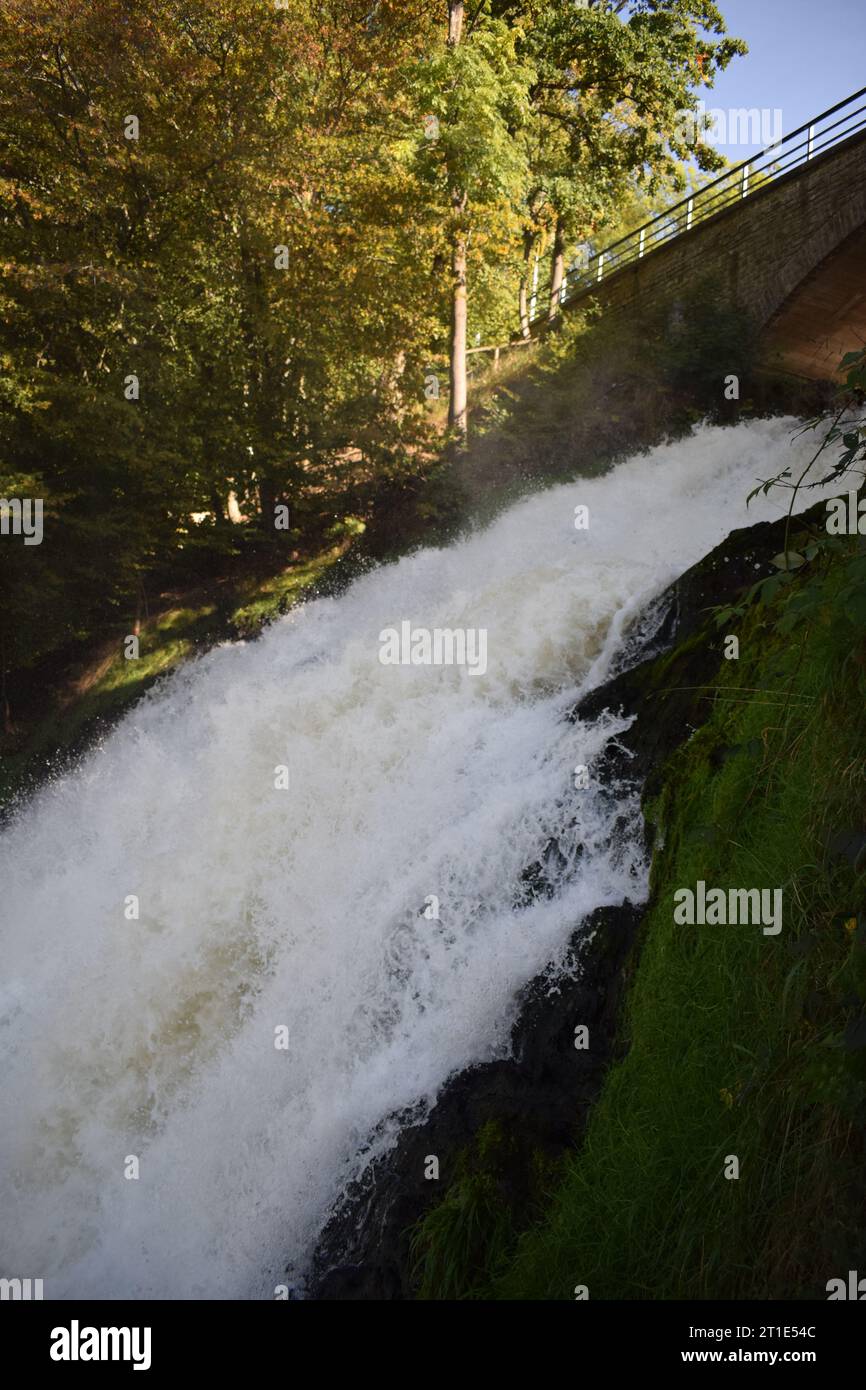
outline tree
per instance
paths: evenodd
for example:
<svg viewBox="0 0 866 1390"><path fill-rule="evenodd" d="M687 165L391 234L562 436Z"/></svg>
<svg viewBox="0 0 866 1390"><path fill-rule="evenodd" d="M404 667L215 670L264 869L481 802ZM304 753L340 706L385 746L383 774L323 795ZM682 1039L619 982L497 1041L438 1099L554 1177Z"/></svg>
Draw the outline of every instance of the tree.
<svg viewBox="0 0 866 1390"><path fill-rule="evenodd" d="M468 23L460 0L449 0L447 35L441 47L418 68L418 87L425 107L438 121L438 137L420 152L419 166L435 204L443 209L449 280L450 328L449 351L450 375L449 423L461 438L466 436L466 346L467 298L472 240L486 227L508 221L520 199L527 171L524 146L514 137L528 117L528 92L534 75L531 65L518 57L515 31L504 20L491 17L481 3Z"/></svg>
<svg viewBox="0 0 866 1390"><path fill-rule="evenodd" d="M598 0L579 8L569 0L547 0L506 9L524 20L520 46L537 72L530 94L530 179L524 226L526 260L541 240L549 244L551 260L547 309L549 318L556 318L568 245L587 238L628 194L635 181L651 194L684 186L684 161L694 156L700 169L720 168L724 159L706 143L691 149L683 143L682 111L696 109L696 89L747 48L739 39L708 37L726 33L719 7L706 0ZM525 289L521 298L521 320L526 331Z"/></svg>
<svg viewBox="0 0 866 1390"><path fill-rule="evenodd" d="M198 551L234 553L239 539L226 521L229 492L259 515L274 540L274 501L290 496L314 533L340 495L369 485L371 460L400 467L400 425L412 423L381 384L401 355L421 357L438 329L437 304L431 306L410 156L403 132L408 107L407 74L427 43L432 23L423 0L381 0L373 23L363 0L294 0L282 10L255 0L139 0L10 0L0 15L0 61L4 74L0 172L0 259L5 265L0 332L0 493L39 496L45 502L47 538L41 547L3 546L2 661L18 668L102 622L131 623L145 582ZM285 269L274 252L286 246Z"/></svg>

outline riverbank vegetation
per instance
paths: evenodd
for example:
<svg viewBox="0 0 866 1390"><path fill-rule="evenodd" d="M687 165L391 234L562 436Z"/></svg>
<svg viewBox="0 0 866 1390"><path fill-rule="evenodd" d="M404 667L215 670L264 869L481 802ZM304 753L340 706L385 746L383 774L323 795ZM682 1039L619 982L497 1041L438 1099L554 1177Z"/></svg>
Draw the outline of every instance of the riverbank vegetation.
<svg viewBox="0 0 866 1390"><path fill-rule="evenodd" d="M866 927L862 872L862 809L866 792L866 743L860 711L866 694L864 632L832 601L793 637L778 631L776 604L752 613L742 632L740 662L722 662L715 687L706 693L707 721L667 768L664 791L650 811L658 832L652 902L624 1025L628 1057L612 1069L580 1154L571 1162L541 1225L526 1235L508 1265L491 1273L494 1296L570 1298L576 1284L586 1284L593 1298L821 1298L827 1280L863 1263ZM758 882L784 886L785 929L777 942L752 929L675 927L672 892L699 879L726 887ZM823 577L830 593L843 586L843 563L832 560ZM739 1159L739 1178L725 1178L727 1156Z"/></svg>

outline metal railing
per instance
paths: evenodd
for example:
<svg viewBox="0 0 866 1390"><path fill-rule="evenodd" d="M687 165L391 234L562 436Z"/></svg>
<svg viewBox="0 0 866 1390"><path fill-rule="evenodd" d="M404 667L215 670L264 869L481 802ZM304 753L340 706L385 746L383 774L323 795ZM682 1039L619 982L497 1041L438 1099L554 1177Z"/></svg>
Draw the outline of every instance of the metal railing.
<svg viewBox="0 0 866 1390"><path fill-rule="evenodd" d="M866 86L739 165L726 170L713 180L617 241L589 255L568 270L558 293L559 308L585 293L613 273L641 259L735 203L754 195L760 188L812 160L866 128ZM549 321L552 280L548 278L546 288L533 286L530 316L530 331Z"/></svg>

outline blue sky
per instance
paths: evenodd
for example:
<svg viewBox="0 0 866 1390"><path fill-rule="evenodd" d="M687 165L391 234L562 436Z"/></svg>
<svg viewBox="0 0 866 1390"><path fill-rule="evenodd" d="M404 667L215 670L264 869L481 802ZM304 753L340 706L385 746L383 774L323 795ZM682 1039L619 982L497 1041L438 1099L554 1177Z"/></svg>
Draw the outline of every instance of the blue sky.
<svg viewBox="0 0 866 1390"><path fill-rule="evenodd" d="M783 134L791 131L866 84L866 0L717 0L731 34L746 39L750 49L748 56L734 59L712 88L704 89L702 98L707 108L738 108L781 109ZM745 160L759 145L717 145L734 162Z"/></svg>

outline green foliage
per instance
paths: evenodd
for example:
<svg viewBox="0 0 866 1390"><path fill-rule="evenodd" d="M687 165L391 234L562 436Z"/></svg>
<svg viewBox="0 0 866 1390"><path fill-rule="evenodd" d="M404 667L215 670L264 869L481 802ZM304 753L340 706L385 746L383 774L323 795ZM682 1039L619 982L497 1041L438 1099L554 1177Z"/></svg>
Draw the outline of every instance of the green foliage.
<svg viewBox="0 0 866 1390"><path fill-rule="evenodd" d="M581 1151L572 1161L543 1218L525 1234L507 1267L485 1292L508 1299L571 1299L576 1283L588 1284L591 1298L823 1298L826 1278L855 1265L863 1240L862 1132L866 1119L866 909L862 856L838 850L852 825L861 828L866 781L866 733L860 713L866 693L866 622L853 627L836 604L829 604L790 638L777 633L773 610L751 609L741 636L741 660L722 664L715 688L706 692L707 720L666 768L662 793L652 811L660 835L653 868L653 899L624 1024L628 1055L609 1074ZM680 927L673 923L673 892L700 879L714 886L782 885L785 921L779 938L765 938L756 926ZM722 1168L729 1153L740 1159L740 1179L726 1182ZM845 585L844 562L830 561L829 584Z"/></svg>
<svg viewBox="0 0 866 1390"><path fill-rule="evenodd" d="M453 1300L471 1298L478 1282L483 1283L501 1261L510 1243L510 1212L502 1206L495 1180L486 1174L466 1175L451 1186L446 1197L425 1219L421 1229L413 1240L413 1254L419 1299Z"/></svg>
<svg viewBox="0 0 866 1390"><path fill-rule="evenodd" d="M419 166L423 177L438 185L445 197L457 188L476 206L487 205L493 210L518 198L526 167L520 147L513 134L528 120L528 92L535 75L531 66L518 58L515 31L502 20L489 20L479 27L470 40L453 47L445 47L418 67L418 91L423 105L440 120L437 140L419 139Z"/></svg>
<svg viewBox="0 0 866 1390"><path fill-rule="evenodd" d="M467 8L460 43L448 45L443 15L423 1L324 0L139 0L8 0L0 13L0 64L4 73L0 154L0 494L43 499L46 537L38 548L4 543L0 552L0 680L7 727L25 674L61 660L86 636L134 625L163 588L269 552L276 570L293 554L307 559L347 516L366 526L399 492L421 487L442 444L442 421L424 400L425 375L448 360L454 241L464 244L469 285L469 333L483 344L509 338L531 254L562 220L568 239L589 236L622 201L624 218L682 177L674 114L739 47L725 37L715 4L678 0L573 6L569 0L497 0ZM291 506L291 529L275 530L274 507ZM426 139L425 116L439 118L438 139Z"/></svg>
<svg viewBox="0 0 866 1390"><path fill-rule="evenodd" d="M523 125L529 165L524 216L528 271L529 251L548 249L570 261L572 251L604 228L620 232L622 206L637 199L647 205L647 217L665 205L671 194L700 179L701 171L719 169L725 161L710 145L686 141L684 115L697 107L699 89L747 48L741 40L712 35L724 35L724 21L718 6L699 0L661 0L650 7L631 0L580 7L566 0L521 6L521 49L528 54L538 75L531 89L531 121Z"/></svg>
<svg viewBox="0 0 866 1390"><path fill-rule="evenodd" d="M848 372L843 386L838 389L836 407L808 422L803 429L818 431L820 440L817 450L799 477L793 481L790 468L762 481L748 494L747 503L760 494L767 495L775 488L788 489L791 494L783 552L772 561L779 571L754 583L738 604L721 606L712 610L718 627L743 617L751 603L770 604L785 590L788 601L778 610L777 625L779 632L788 633L834 598L842 615L856 625L861 621L863 600L861 590L865 575L866 545L862 537L850 543L812 524L799 534L798 548L792 548L791 533L793 513L800 490L843 480L854 471L860 483L863 477L857 466L866 459L866 422L858 415L866 395L866 348L845 354L839 368ZM827 451L842 441L836 460L823 477L808 484L806 479ZM821 562L848 556L842 587L837 584L837 570L829 580ZM794 573L803 569L806 573L805 583L794 586Z"/></svg>
<svg viewBox="0 0 866 1390"><path fill-rule="evenodd" d="M0 301L0 495L39 496L45 503L45 538L38 548L2 543L0 667L17 672L107 624L132 623L160 583L264 546L287 551L302 533L313 547L335 513L351 513L374 467L383 475L409 467L404 438L424 446L423 394L405 400L398 387L407 358L425 355L437 322L420 242L424 224L406 212L418 201L394 116L405 103L404 78L432 31L421 0L381 5L375 34L359 25L360 7L349 0L269 6L254 0L124 3L120 0L31 4L12 0L0 17L0 59L4 71L0 251L5 273ZM294 530L276 532L273 507L291 502ZM139 119L138 139L125 138L130 114ZM246 523L229 522L229 505L238 505ZM130 375L138 377L140 398L128 399ZM288 248L285 270L274 265L280 244Z"/></svg>
<svg viewBox="0 0 866 1390"><path fill-rule="evenodd" d="M527 1154L516 1135L503 1123L492 1119L480 1128L472 1143L456 1157L455 1175L442 1200L433 1207L411 1232L410 1251L416 1296L423 1300L469 1300L482 1296L492 1280L501 1273L514 1246L517 1230L539 1203L542 1193L553 1179L555 1169L548 1158L538 1151Z"/></svg>

